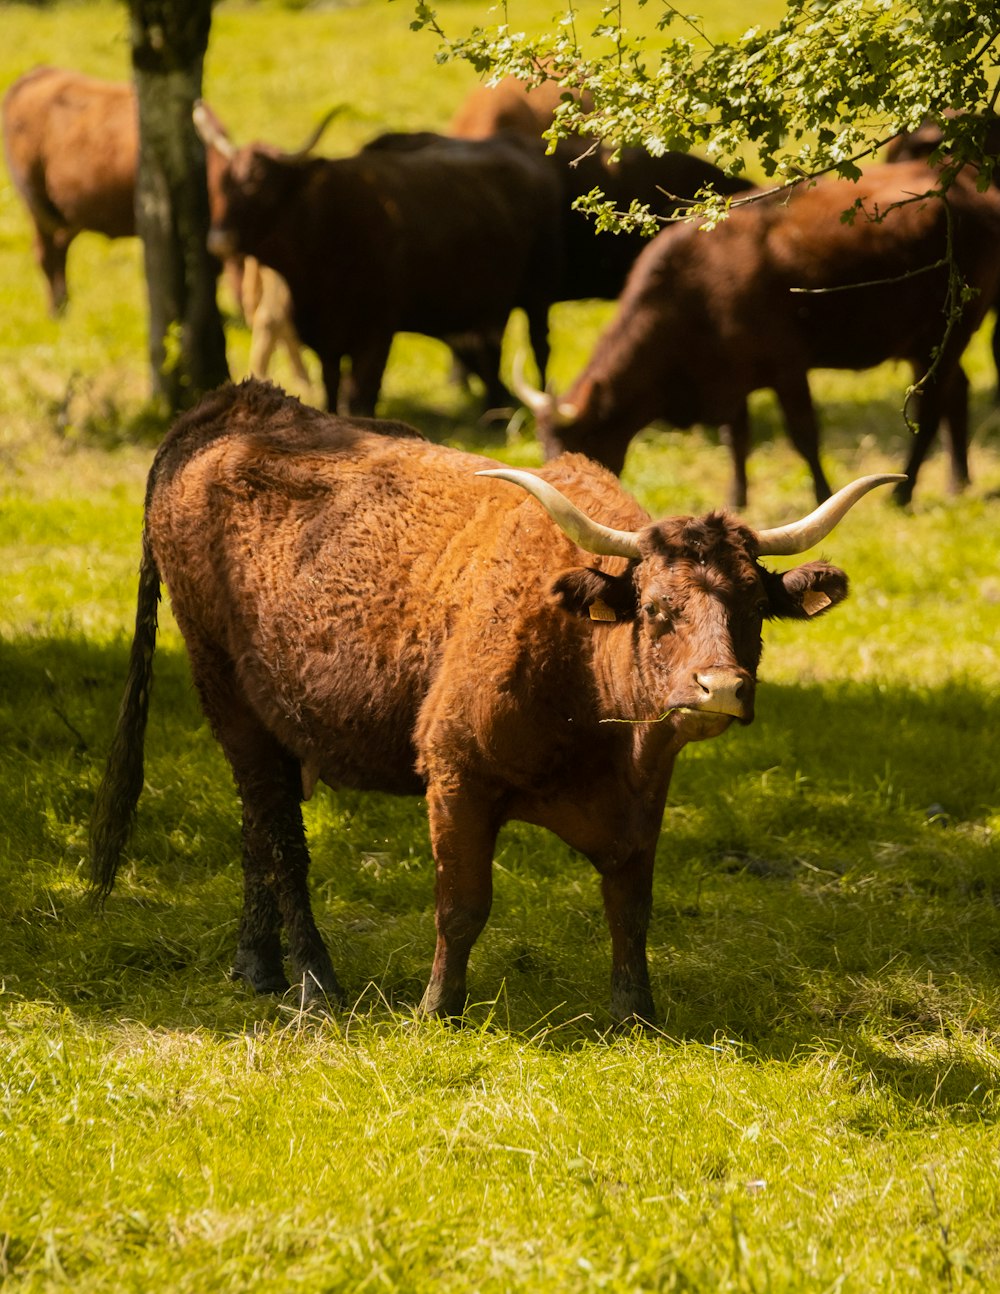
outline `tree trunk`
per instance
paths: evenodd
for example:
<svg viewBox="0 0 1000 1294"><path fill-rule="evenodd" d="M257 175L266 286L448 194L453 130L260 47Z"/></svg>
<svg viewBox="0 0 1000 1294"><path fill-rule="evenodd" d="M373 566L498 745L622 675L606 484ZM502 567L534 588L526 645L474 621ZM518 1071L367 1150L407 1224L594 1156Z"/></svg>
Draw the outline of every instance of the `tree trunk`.
<svg viewBox="0 0 1000 1294"><path fill-rule="evenodd" d="M204 393L228 379L224 334L216 300L217 264L206 248L209 214L204 148L193 125L192 110L201 93L203 65L211 21L211 0L130 0L132 60L139 115L139 159L136 186L136 226L143 243L149 308L149 348L154 396L162 397L172 413L191 405Z"/></svg>

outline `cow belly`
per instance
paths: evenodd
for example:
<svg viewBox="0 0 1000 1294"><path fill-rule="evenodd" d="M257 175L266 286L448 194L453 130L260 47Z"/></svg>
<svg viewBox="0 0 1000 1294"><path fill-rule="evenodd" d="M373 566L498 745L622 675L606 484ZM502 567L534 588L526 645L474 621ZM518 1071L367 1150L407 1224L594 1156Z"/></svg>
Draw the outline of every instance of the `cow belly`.
<svg viewBox="0 0 1000 1294"><path fill-rule="evenodd" d="M393 686L389 674L380 679L369 678L363 662L317 657L292 664L289 657L267 660L255 654L243 663L238 671L241 685L262 723L307 767L330 786L404 794L422 794L426 786L415 770L416 755L412 740L416 706L412 698L412 688Z"/></svg>

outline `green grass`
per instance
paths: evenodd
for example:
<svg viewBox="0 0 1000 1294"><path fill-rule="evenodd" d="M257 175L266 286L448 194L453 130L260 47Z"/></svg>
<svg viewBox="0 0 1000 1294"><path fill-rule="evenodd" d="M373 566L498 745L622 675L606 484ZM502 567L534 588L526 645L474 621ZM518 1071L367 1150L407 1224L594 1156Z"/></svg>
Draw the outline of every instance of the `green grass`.
<svg viewBox="0 0 1000 1294"><path fill-rule="evenodd" d="M863 501L823 547L852 577L852 598L817 624L769 626L755 725L687 749L678 765L660 842L649 962L663 1030L643 1038L608 1033L609 941L591 868L549 835L514 823L499 841L494 914L472 957L470 1027L450 1030L414 1017L433 951L433 869L422 802L320 790L308 807L315 909L353 1008L322 1023L227 982L240 896L238 807L228 771L199 713L177 630L165 609L136 838L104 916L87 906L83 873L87 821L120 694L133 612L143 480L160 430L147 413L139 249L82 236L70 254L70 313L50 322L22 211L0 171L0 904L0 1283L6 1288L150 1291L343 1290L871 1291L992 1290L1000 1281L997 1181L1000 1008L1000 526L1000 450L985 336L972 347L974 486L962 500L947 498L941 456L929 462L908 513L877 495ZM237 135L295 143L330 102L348 102L326 144L344 150L381 128L443 125L474 76L461 66L435 67L431 39L408 33L409 9L380 3L303 10L224 3L217 10L205 89ZM443 346L406 336L394 347L382 412L520 464L540 461L529 427L480 428L476 404L449 387ZM907 444L898 404L906 376L892 369L815 377L833 480L899 466ZM122 8L89 2L4 8L3 85L41 59L120 77L128 67ZM728 457L711 432L655 430L633 443L624 480L654 513L706 510L726 496ZM771 526L809 507L809 484L767 395L757 397L749 520ZM554 314L554 376L565 386L583 363L607 307L562 306ZM442 9L449 26L484 18L480 7L458 0ZM245 371L247 333L229 321L233 374ZM547 10L535 4L520 22L542 25ZM746 20L717 6L719 26Z"/></svg>

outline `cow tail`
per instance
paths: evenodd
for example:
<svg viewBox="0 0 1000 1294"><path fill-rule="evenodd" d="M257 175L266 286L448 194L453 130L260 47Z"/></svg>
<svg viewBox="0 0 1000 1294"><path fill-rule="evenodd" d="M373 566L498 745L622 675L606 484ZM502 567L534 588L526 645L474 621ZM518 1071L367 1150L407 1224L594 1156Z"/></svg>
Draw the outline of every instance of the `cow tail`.
<svg viewBox="0 0 1000 1294"><path fill-rule="evenodd" d="M160 576L147 536L144 532L138 590L135 629L130 651L128 672L113 739L103 779L97 793L90 824L90 877L92 892L96 902L101 905L113 887L121 856L128 843L144 781L144 743L153 673L153 659L157 630L157 610L160 597Z"/></svg>

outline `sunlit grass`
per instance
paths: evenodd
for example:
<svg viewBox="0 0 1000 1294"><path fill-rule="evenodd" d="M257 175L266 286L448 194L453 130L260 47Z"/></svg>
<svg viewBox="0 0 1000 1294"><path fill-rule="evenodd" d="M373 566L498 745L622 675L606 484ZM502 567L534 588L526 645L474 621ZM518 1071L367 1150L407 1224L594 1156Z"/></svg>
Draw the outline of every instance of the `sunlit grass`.
<svg viewBox="0 0 1000 1294"><path fill-rule="evenodd" d="M472 957L470 1026L450 1030L414 1017L433 951L433 868L422 801L320 789L307 807L315 910L353 1008L322 1023L228 982L240 896L238 805L229 772L200 714L176 626L164 605L141 803L133 845L103 917L85 902L86 824L118 703L132 619L145 472L163 427L147 410L141 261L136 244L81 237L71 252L69 314L49 321L24 216L0 170L0 904L0 1283L31 1290L440 1290L914 1291L994 1288L1000 1278L995 1165L1000 1019L1000 807L995 736L1000 727L1000 443L986 338L972 346L974 487L961 501L948 498L941 455L928 462L909 512L875 493L822 546L852 577L852 597L816 623L767 625L756 723L686 750L677 767L659 846L649 958L662 1032L638 1039L608 1034L609 940L591 867L545 832L511 823L498 842L493 916ZM303 10L227 3L217 7L205 89L238 135L295 144L330 102L346 103L326 141L337 152L384 128L442 126L474 77L466 67L435 68L432 41L408 33L409 9L379 3ZM439 439L528 465L541 459L529 424L478 426L478 404L450 384L444 346L404 336L394 346L381 407ZM899 411L907 374L891 369L815 376L833 481L899 466L908 438ZM124 77L129 60L120 5L7 5L0 68L5 84L38 60ZM717 508L728 492L728 454L712 431L651 429L633 442L623 479L654 515ZM811 506L809 482L768 395L757 396L748 521L775 525ZM553 311L554 379L563 390L583 364L610 306L579 305ZM228 321L233 375L246 371L247 330ZM445 6L448 25L483 19L466 0ZM524 328L515 317L504 356L508 369ZM732 5L722 22L750 21Z"/></svg>

